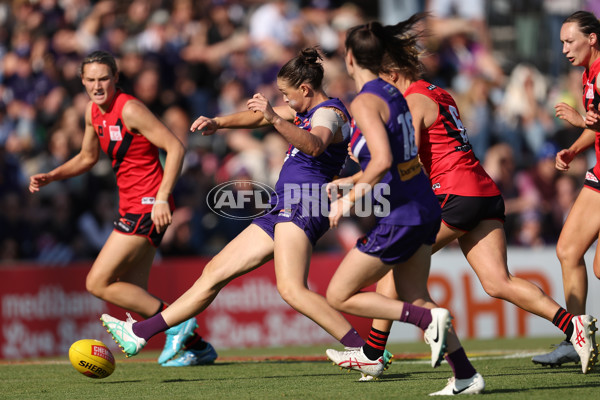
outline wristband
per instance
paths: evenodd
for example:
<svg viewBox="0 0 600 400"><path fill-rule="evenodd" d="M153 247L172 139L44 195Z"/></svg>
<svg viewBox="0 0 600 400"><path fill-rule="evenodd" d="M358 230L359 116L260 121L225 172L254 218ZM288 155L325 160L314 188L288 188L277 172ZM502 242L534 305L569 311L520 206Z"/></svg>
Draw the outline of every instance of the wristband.
<svg viewBox="0 0 600 400"><path fill-rule="evenodd" d="M155 200L154 205L161 204L169 204L168 201L162 200Z"/></svg>

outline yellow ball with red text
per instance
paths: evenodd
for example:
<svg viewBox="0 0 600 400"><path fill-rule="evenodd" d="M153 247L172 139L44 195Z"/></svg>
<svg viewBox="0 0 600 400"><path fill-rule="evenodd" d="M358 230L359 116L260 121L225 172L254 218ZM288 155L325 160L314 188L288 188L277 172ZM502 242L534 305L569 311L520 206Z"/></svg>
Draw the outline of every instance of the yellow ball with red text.
<svg viewBox="0 0 600 400"><path fill-rule="evenodd" d="M69 358L74 368L82 374L91 378L105 378L111 375L115 368L115 360L113 355L109 348L102 342L94 339L82 339L72 344L69 350Z"/></svg>

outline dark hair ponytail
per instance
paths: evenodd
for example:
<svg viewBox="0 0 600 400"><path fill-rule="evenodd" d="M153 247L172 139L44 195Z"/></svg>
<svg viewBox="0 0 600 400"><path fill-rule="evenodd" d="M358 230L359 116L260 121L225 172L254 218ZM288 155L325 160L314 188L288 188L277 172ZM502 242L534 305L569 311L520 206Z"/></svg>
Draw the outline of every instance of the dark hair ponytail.
<svg viewBox="0 0 600 400"><path fill-rule="evenodd" d="M416 80L421 73L421 65L419 61L419 50L416 45L422 35L421 31L415 31L416 25L427 17L427 13L420 13L412 16L408 19L395 25L382 26L379 22L371 22L367 24L354 27L348 31L346 41L346 49L352 51L358 65L376 74L386 70L395 69Z"/></svg>
<svg viewBox="0 0 600 400"><path fill-rule="evenodd" d="M312 47L301 50L299 55L288 61L280 70L277 77L288 81L291 86L297 88L303 83L307 83L311 85L313 89L318 90L321 88L324 72L322 63L323 58L317 48Z"/></svg>

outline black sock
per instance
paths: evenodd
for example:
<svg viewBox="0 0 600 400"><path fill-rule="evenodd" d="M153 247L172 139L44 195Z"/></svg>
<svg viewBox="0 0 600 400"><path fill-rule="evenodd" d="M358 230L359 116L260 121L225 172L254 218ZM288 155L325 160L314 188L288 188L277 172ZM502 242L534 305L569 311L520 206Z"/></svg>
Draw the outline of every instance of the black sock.
<svg viewBox="0 0 600 400"><path fill-rule="evenodd" d="M167 307L162 300L161 302L160 300L160 304L158 310L151 316L155 316L155 315L160 313L166 309Z"/></svg>
<svg viewBox="0 0 600 400"><path fill-rule="evenodd" d="M201 336L194 332L193 336L190 337L186 342L184 347L187 351L187 349L199 350L203 350L206 348L207 344L202 338Z"/></svg>
<svg viewBox="0 0 600 400"><path fill-rule="evenodd" d="M363 353L371 360L377 360L378 358L383 356L388 337L391 332L383 332L376 329L372 327L368 338L363 348Z"/></svg>
<svg viewBox="0 0 600 400"><path fill-rule="evenodd" d="M574 315L566 311L564 308L560 307L553 318L552 322L556 326L563 331L566 335L568 342L572 335L574 328L572 322Z"/></svg>

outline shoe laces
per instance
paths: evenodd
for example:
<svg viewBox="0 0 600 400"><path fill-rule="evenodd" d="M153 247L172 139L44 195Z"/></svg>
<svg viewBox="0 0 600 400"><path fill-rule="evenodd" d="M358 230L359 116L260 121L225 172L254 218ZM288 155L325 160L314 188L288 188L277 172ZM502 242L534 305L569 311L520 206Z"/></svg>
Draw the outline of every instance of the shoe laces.
<svg viewBox="0 0 600 400"><path fill-rule="evenodd" d="M129 312L126 312L127 318L126 322L134 323L138 321L134 320Z"/></svg>

